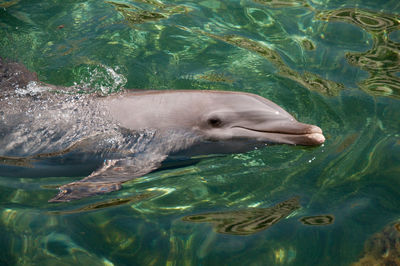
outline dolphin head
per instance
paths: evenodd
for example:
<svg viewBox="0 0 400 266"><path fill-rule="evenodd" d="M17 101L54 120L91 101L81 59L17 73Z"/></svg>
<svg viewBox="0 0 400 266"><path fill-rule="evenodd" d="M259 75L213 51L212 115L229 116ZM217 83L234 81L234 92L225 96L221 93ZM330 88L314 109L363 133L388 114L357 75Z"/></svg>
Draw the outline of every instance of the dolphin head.
<svg viewBox="0 0 400 266"><path fill-rule="evenodd" d="M107 101L106 105L112 117L122 126L134 130L146 128L162 129L188 129L201 135L204 139L216 141L245 140L253 140L261 142L306 145L319 145L326 141L319 126L301 123L279 106L271 101L255 94L239 92L205 91L162 91L160 92L145 92L125 94Z"/></svg>
<svg viewBox="0 0 400 266"><path fill-rule="evenodd" d="M247 93L221 93L216 95L210 100L212 107L207 109L201 117L200 122L193 126L211 140L228 140L245 139L254 140L262 142L291 144L300 145L321 145L325 140L322 131L318 126L299 122L291 115L278 105L260 96Z"/></svg>

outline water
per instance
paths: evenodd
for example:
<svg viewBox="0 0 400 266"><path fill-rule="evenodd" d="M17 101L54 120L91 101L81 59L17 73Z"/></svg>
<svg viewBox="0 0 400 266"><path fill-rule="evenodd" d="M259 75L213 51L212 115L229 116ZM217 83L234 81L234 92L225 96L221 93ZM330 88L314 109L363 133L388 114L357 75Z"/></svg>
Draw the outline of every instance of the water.
<svg viewBox="0 0 400 266"><path fill-rule="evenodd" d="M68 183L83 177L0 177L0 265L59 264L126 265L348 265L367 258L381 264L399 259L394 244L399 238L398 226L400 199L399 187L400 159L400 1L331 1L325 0L159 1L155 0L119 1L0 1L0 56L19 61L37 73L42 82L63 86L75 86L74 94L94 92L106 95L124 87L136 89L202 89L246 91L256 93L277 102L302 122L317 124L324 130L327 140L322 147L308 148L281 145L257 149L247 153L204 158L196 164L155 172L123 185L123 190L102 196L63 204L51 204L46 201L54 196L59 185ZM211 222L200 222L199 216ZM247 213L250 220L242 220Z"/></svg>

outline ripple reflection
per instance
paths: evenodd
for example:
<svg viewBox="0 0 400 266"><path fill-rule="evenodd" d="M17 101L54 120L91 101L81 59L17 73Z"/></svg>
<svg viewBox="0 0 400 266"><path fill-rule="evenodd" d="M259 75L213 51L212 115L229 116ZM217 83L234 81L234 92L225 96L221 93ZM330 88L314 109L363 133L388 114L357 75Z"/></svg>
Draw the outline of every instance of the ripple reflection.
<svg viewBox="0 0 400 266"><path fill-rule="evenodd" d="M345 55L350 64L357 66L369 73L370 77L360 82L359 85L361 89L372 95L381 96L388 96L396 98L400 98L400 79L396 74L400 69L400 44L389 39L390 33L400 29L400 16L392 14L380 13L374 11L352 8L341 9L329 11L324 11L317 14L317 18L328 21L338 21L353 24L363 29L373 36L373 45L371 49L365 52L357 53L349 52Z"/></svg>
<svg viewBox="0 0 400 266"><path fill-rule="evenodd" d="M212 223L216 232L225 234L240 235L250 235L259 232L268 228L285 218L294 211L300 208L299 200L298 196L277 204L274 206L267 208L257 208L222 212L208 213L192 215L184 217L183 220L190 222L207 222Z"/></svg>

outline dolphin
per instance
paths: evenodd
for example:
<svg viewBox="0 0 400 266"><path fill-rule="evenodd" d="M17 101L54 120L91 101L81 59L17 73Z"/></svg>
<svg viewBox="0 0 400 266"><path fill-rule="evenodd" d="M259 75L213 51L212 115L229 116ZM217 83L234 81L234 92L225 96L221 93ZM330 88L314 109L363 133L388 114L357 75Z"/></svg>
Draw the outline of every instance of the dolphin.
<svg viewBox="0 0 400 266"><path fill-rule="evenodd" d="M157 91L136 91L126 90L103 97L95 94L77 94L72 88L60 87L39 82L36 75L20 64L7 62L0 59L0 161L4 164L16 163L11 167L19 168L24 167L30 172L39 167L43 171L57 167L73 160L76 165L89 165L92 172L85 178L59 187L59 193L48 202L64 202L119 190L122 183L144 175L158 169L168 158L182 154L186 156L242 152L262 143L273 143L314 146L322 144L325 140L321 129L317 126L299 122L281 107L267 99L252 93L224 91L177 90ZM62 176L68 171L74 171L69 168L60 168ZM92 158L96 158L98 164L90 164Z"/></svg>

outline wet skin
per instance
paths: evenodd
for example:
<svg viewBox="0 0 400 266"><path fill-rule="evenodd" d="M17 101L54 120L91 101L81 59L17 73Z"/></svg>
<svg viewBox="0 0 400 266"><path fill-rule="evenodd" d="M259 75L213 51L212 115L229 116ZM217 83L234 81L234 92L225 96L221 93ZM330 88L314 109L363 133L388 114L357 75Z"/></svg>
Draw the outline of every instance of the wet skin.
<svg viewBox="0 0 400 266"><path fill-rule="evenodd" d="M215 146L219 143L236 143L235 147L229 146L230 152L244 151L239 143L251 141L261 143L278 143L304 145L319 145L326 141L319 127L298 122L290 114L274 103L264 98L253 94L234 92L193 91L163 91L161 92L127 92L114 96L99 99L100 104L112 121L121 127L133 131L140 131L146 129L152 129L164 140L157 144L157 149L148 151L144 155L129 157L117 160L112 160L108 166L104 166L86 178L60 187L60 193L50 201L57 202L66 201L109 192L119 190L122 183L155 170L161 166L161 162L171 154L197 146L202 146L202 154L208 154L216 152ZM177 131L179 138L172 137Z"/></svg>
<svg viewBox="0 0 400 266"><path fill-rule="evenodd" d="M73 88L66 88L40 83L35 76L22 65L15 63L6 63L0 59L0 70L2 90L0 94L0 105L2 112L0 150L0 162L13 163L15 167L33 167L32 162L46 159L53 166L58 164L53 159L71 154L82 158L82 165L87 154L94 154L97 161L102 161L103 165L84 179L61 186L59 194L49 201L56 202L68 201L119 190L122 183L159 169L167 157L181 152L196 151L187 153L188 158L193 154L208 154L241 152L262 143L273 143L316 146L326 141L319 126L301 123L278 105L258 95L243 92L174 90L164 91L146 91L134 92L126 90L117 94L101 97L94 95L72 95L61 91L73 92ZM20 88L30 91L21 93ZM64 163L64 158L59 163Z"/></svg>
<svg viewBox="0 0 400 266"><path fill-rule="evenodd" d="M266 142L307 145L318 145L323 143L325 139L320 128L313 125L298 122L288 113L278 105L260 96L254 94L238 92L204 91L160 91L158 92L145 92L125 93L121 95L108 97L101 100L104 105L109 111L110 116L122 126L131 130L150 128L160 130L174 129L178 128L194 132L200 135L205 139L217 141L221 140L248 139Z"/></svg>

